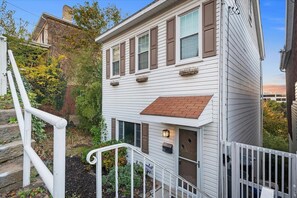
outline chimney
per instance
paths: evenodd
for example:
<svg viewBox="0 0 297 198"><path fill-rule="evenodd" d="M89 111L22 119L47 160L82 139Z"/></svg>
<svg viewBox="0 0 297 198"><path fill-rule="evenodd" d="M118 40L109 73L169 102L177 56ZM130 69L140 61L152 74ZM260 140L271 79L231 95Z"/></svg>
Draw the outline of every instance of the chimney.
<svg viewBox="0 0 297 198"><path fill-rule="evenodd" d="M62 19L67 21L72 22L73 21L73 17L71 13L72 9L70 6L66 5L64 5L63 8L63 14Z"/></svg>

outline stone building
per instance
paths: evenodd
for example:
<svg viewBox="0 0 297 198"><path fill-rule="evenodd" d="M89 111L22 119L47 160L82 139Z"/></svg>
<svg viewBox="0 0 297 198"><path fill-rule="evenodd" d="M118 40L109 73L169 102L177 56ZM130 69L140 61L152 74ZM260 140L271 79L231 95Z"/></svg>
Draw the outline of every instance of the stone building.
<svg viewBox="0 0 297 198"><path fill-rule="evenodd" d="M73 23L73 18L71 12L71 7L64 5L63 8L63 13L62 18L59 18L47 13L43 13L40 18L33 32L32 40L37 43L39 43L47 46L49 50L50 55L57 57L61 55L66 55L67 53L64 47L68 45L67 41L66 36L70 36L72 34L76 34L80 32L78 26ZM74 117L75 113L75 102L73 97L71 93L74 85L72 82L68 82L66 91L65 95L64 104L60 113L64 116L69 117L70 121ZM67 57L62 61L61 66L64 72L67 72L67 68L71 66L69 61Z"/></svg>

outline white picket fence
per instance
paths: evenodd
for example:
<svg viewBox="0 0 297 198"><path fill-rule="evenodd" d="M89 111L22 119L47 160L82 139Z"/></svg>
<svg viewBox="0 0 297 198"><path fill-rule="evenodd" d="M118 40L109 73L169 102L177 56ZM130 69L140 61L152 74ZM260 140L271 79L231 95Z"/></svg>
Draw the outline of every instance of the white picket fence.
<svg viewBox="0 0 297 198"><path fill-rule="evenodd" d="M52 196L55 198L65 198L65 140L67 121L64 119L32 107L31 105L26 91L14 57L12 51L8 49L9 60L13 71L8 71L7 76L13 100L15 110L24 148L23 165L23 185L24 187L30 184L30 177L31 161L38 172ZM53 126L54 134L54 138L53 142L54 146L53 173L49 170L41 159L34 150L31 145L32 115L48 123ZM2 61L8 59L6 51L1 49L0 53L1 71L1 83L2 81L2 72L6 72L6 61ZM5 40L0 37L1 48L4 46L3 41L5 41L5 47L6 47L6 40ZM1 88L6 89L5 84L1 84ZM20 103L21 99L24 115ZM18 97L18 92L20 96L20 100ZM17 85L15 87L15 80ZM0 93L6 93L5 91ZM5 82L6 80L6 74L5 77ZM5 62L5 64L1 63Z"/></svg>
<svg viewBox="0 0 297 198"><path fill-rule="evenodd" d="M183 178L167 169L163 166L155 161L147 155L141 152L138 148L126 143L121 143L114 145L104 147L90 151L87 156L87 161L91 164L96 164L96 197L99 198L104 197L102 191L102 152L113 151L115 152L115 196L116 198L120 197L119 190L119 184L118 161L118 153L120 148L126 148L129 154L129 158L128 160L131 167L131 171L130 175L131 179L131 185L130 194L131 198L135 197L134 194L134 163L141 164L143 170L142 183L143 188L142 193L146 195L141 197L163 197L172 197L203 198L211 198L200 189L197 188L196 185L192 184ZM146 180L151 180L152 184L147 189ZM156 188L157 183L159 183L160 188Z"/></svg>
<svg viewBox="0 0 297 198"><path fill-rule="evenodd" d="M221 188L223 193L223 197L242 198L259 198L261 195L261 191L262 187L267 187L273 189L275 198L291 198L296 197L297 193L296 189L297 181L297 155L295 154L259 147L240 143L221 141L221 148L222 153L221 162Z"/></svg>

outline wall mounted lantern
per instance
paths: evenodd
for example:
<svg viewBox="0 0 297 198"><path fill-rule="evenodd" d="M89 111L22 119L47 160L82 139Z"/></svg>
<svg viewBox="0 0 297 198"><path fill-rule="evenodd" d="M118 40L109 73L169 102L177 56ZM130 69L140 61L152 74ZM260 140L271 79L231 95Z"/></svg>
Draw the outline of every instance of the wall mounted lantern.
<svg viewBox="0 0 297 198"><path fill-rule="evenodd" d="M165 137L169 138L170 136L170 131L168 129L164 129L162 132L162 136Z"/></svg>

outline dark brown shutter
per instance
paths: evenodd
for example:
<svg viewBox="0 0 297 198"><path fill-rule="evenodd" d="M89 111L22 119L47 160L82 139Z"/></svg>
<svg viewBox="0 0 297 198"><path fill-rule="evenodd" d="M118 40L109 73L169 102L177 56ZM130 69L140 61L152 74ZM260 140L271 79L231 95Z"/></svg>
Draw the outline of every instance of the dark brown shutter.
<svg viewBox="0 0 297 198"><path fill-rule="evenodd" d="M143 123L142 124L142 152L146 153L147 155L149 152L149 124Z"/></svg>
<svg viewBox="0 0 297 198"><path fill-rule="evenodd" d="M116 119L115 118L111 118L111 139L114 140L116 139Z"/></svg>
<svg viewBox="0 0 297 198"><path fill-rule="evenodd" d="M110 77L110 49L106 50L106 79L109 79Z"/></svg>
<svg viewBox="0 0 297 198"><path fill-rule="evenodd" d="M130 59L130 64L129 68L130 74L136 73L135 72L135 38L131 38L130 41L129 45L130 57L129 55Z"/></svg>
<svg viewBox="0 0 297 198"><path fill-rule="evenodd" d="M167 65L171 65L175 64L175 50L176 43L175 45L176 25L176 21L175 17L168 20L167 21L167 26L166 43L166 55Z"/></svg>
<svg viewBox="0 0 297 198"><path fill-rule="evenodd" d="M206 2L202 4L203 11L202 13L203 17L203 36L203 58L214 56L216 55L216 2L215 0L211 0Z"/></svg>
<svg viewBox="0 0 297 198"><path fill-rule="evenodd" d="M120 76L124 76L125 74L125 42L124 42L120 44Z"/></svg>
<svg viewBox="0 0 297 198"><path fill-rule="evenodd" d="M158 67L158 27L155 27L150 30L150 69L157 69Z"/></svg>

